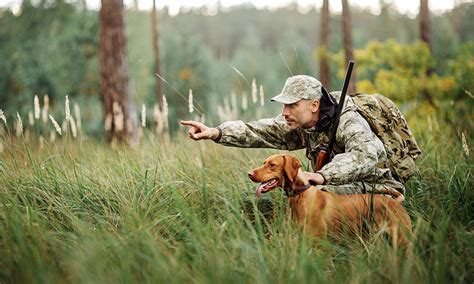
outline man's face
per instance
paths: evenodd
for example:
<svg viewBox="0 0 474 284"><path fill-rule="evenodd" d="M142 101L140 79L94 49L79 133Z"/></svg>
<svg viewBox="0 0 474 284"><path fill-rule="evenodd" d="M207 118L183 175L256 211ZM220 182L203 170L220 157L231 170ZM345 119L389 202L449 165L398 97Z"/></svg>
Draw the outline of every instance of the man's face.
<svg viewBox="0 0 474 284"><path fill-rule="evenodd" d="M309 100L304 99L292 104L284 104L284 107L282 113L290 129L303 128L309 128L314 127L317 123L319 119L319 100Z"/></svg>

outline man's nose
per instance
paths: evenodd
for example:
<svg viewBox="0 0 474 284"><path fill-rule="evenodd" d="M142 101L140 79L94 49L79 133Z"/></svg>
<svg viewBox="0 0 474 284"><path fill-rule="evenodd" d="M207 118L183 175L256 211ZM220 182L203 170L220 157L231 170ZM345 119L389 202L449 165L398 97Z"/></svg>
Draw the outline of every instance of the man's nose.
<svg viewBox="0 0 474 284"><path fill-rule="evenodd" d="M282 115L284 116L288 116L289 114L289 112L286 106L285 106L282 111Z"/></svg>

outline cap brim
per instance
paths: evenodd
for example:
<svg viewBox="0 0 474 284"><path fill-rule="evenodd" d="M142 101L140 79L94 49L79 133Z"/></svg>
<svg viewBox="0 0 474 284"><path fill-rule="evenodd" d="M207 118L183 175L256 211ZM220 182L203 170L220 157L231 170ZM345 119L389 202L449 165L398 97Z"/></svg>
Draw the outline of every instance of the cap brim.
<svg viewBox="0 0 474 284"><path fill-rule="evenodd" d="M280 94L270 99L272 101L274 101L285 104L292 104L297 102L302 99L301 98L297 98L288 96L283 94Z"/></svg>

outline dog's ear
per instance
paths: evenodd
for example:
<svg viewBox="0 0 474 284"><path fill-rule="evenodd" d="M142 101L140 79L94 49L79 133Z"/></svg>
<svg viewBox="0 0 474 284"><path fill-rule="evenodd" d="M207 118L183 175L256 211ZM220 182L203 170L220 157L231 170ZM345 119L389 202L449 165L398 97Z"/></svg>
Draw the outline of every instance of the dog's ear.
<svg viewBox="0 0 474 284"><path fill-rule="evenodd" d="M295 157L287 155L284 156L284 170L288 179L292 182L294 181L298 172L298 170L301 166L301 163L299 159Z"/></svg>

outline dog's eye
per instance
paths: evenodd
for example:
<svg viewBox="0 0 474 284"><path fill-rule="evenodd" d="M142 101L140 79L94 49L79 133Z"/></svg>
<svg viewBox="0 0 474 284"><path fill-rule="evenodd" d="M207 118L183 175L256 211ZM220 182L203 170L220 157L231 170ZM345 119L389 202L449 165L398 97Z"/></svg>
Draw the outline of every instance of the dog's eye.
<svg viewBox="0 0 474 284"><path fill-rule="evenodd" d="M277 165L274 163L270 163L269 166L271 167L275 167Z"/></svg>

